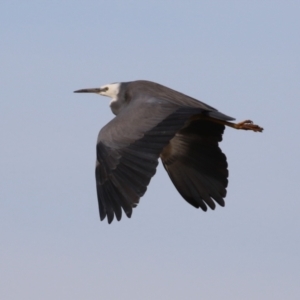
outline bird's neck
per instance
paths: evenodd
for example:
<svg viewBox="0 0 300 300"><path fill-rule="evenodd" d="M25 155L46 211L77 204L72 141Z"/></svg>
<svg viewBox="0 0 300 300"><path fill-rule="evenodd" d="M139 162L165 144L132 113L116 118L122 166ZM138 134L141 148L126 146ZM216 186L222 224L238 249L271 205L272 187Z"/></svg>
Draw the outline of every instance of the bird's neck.
<svg viewBox="0 0 300 300"><path fill-rule="evenodd" d="M112 98L112 100L110 102L110 107L114 115L118 115L126 105L127 104L123 102L116 98Z"/></svg>

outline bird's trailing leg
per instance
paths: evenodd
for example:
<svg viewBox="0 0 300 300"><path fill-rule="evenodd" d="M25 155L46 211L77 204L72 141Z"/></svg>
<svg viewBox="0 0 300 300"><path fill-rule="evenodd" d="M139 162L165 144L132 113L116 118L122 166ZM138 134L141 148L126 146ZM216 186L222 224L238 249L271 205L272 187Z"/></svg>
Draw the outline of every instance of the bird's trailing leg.
<svg viewBox="0 0 300 300"><path fill-rule="evenodd" d="M263 128L255 124L250 120L246 120L238 123L229 122L224 120L216 119L211 117L207 117L206 115L205 119L207 119L213 122L221 124L237 129L247 130L251 130L255 132L262 132L263 130Z"/></svg>
<svg viewBox="0 0 300 300"><path fill-rule="evenodd" d="M263 128L255 124L250 120L246 120L238 123L235 123L219 120L225 125L236 129L251 130L255 132L262 132L263 130Z"/></svg>

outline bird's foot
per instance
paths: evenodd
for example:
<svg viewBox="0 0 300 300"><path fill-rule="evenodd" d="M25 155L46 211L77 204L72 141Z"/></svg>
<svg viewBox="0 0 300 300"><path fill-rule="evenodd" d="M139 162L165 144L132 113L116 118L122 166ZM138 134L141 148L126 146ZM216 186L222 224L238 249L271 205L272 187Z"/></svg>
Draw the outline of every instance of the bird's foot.
<svg viewBox="0 0 300 300"><path fill-rule="evenodd" d="M251 130L255 132L262 132L263 130L263 128L255 124L250 120L247 120L234 124L236 129Z"/></svg>

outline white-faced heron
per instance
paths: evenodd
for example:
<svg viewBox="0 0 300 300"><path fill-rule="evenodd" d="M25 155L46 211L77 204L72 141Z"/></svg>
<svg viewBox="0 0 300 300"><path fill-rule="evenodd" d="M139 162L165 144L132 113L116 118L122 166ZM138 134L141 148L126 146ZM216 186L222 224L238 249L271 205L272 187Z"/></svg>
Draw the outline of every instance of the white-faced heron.
<svg viewBox="0 0 300 300"><path fill-rule="evenodd" d="M238 123L232 123L233 118L223 114L212 107L193 98L153 82L140 80L129 82L108 84L98 88L76 90L75 93L94 93L112 98L110 105L112 111L116 116L100 130L97 141L96 180L100 217L102 221L107 215L108 223L111 223L115 215L118 221L122 218L122 209L130 219L134 207L139 203L139 199L145 194L148 185L155 172L160 157L164 167L177 190L186 201L195 207L206 211L208 207L214 209L217 203L221 206L225 205L226 188L228 184L228 164L224 155L218 145L221 140L226 125L234 128L262 132L262 128L254 124L249 120Z"/></svg>

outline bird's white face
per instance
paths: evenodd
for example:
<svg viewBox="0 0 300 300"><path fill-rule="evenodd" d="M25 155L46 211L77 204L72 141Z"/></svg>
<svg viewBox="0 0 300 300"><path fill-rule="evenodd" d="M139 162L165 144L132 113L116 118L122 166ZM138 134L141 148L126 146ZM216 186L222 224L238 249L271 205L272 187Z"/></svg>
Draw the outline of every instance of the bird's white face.
<svg viewBox="0 0 300 300"><path fill-rule="evenodd" d="M116 100L120 89L120 83L113 83L111 84L107 84L103 86L100 87L100 91L99 94L105 96L112 98L114 100Z"/></svg>

